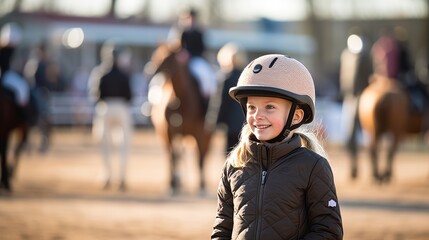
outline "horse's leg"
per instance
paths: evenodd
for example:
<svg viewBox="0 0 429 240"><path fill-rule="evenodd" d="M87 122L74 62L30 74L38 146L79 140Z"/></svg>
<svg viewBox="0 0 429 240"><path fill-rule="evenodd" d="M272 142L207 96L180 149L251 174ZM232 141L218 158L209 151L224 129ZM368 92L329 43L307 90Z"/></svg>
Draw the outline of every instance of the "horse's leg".
<svg viewBox="0 0 429 240"><path fill-rule="evenodd" d="M349 125L346 131L347 135L347 139L346 148L350 157L351 161L351 177L353 180L357 178L358 172L357 154L358 148L357 133L359 123L358 114L358 99L353 96L347 96L344 102L345 114L344 118L350 123L345 125Z"/></svg>
<svg viewBox="0 0 429 240"><path fill-rule="evenodd" d="M357 179L358 175L358 160L357 155L351 155L351 176L352 180L353 180Z"/></svg>
<svg viewBox="0 0 429 240"><path fill-rule="evenodd" d="M1 181L0 188L3 187L7 190L10 191L11 191L11 187L9 182L9 178L7 162L7 158L8 140L8 136L5 136L0 139L0 148L1 168Z"/></svg>
<svg viewBox="0 0 429 240"><path fill-rule="evenodd" d="M199 160L198 158L199 176L200 181L199 184L199 191L200 196L205 196L207 195L206 184L206 180L204 172L205 166L205 161L207 153L209 149L210 140L211 136L212 133L208 130L204 130L200 136L197 140L198 147L199 153L198 152Z"/></svg>
<svg viewBox="0 0 429 240"><path fill-rule="evenodd" d="M348 141L347 145L351 161L351 176L353 180L357 178L358 174L358 151L357 134L357 130L356 126L354 126L349 140Z"/></svg>
<svg viewBox="0 0 429 240"><path fill-rule="evenodd" d="M392 175L393 163L394 157L399 145L399 140L397 136L394 136L391 144L389 147L387 155L387 158L386 169L382 177L382 181L386 182L386 183L390 182Z"/></svg>
<svg viewBox="0 0 429 240"><path fill-rule="evenodd" d="M372 168L372 172L374 180L379 181L381 181L381 178L379 174L378 163L378 153L380 137L378 135L374 135L376 136L373 136L373 140L370 143L370 153Z"/></svg>
<svg viewBox="0 0 429 240"><path fill-rule="evenodd" d="M19 160L21 154L27 143L29 129L27 125L20 127L20 139L15 149L14 154L14 161L13 165L11 165L9 173L9 177L12 179L14 175L17 168L18 168Z"/></svg>
<svg viewBox="0 0 429 240"><path fill-rule="evenodd" d="M198 162L199 172L199 180L200 178L199 187L199 193L201 196L205 196L207 194L206 191L206 187L204 171L205 161L205 152L199 152L198 156L199 156Z"/></svg>
<svg viewBox="0 0 429 240"><path fill-rule="evenodd" d="M41 137L41 141L40 145L39 150L41 153L45 153L48 150L50 142L50 134L51 128L48 116L44 116L41 118L40 127Z"/></svg>
<svg viewBox="0 0 429 240"><path fill-rule="evenodd" d="M173 142L170 142L168 147L170 166L170 185L171 193L172 195L176 195L179 193L180 189L180 180L179 176L177 172L177 161L179 157L178 154L177 150L172 143Z"/></svg>

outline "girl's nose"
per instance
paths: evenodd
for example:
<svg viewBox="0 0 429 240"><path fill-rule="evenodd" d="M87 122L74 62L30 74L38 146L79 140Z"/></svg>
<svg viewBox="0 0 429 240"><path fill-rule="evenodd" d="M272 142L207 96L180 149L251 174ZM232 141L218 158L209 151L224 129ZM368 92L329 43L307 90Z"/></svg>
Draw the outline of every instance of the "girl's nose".
<svg viewBox="0 0 429 240"><path fill-rule="evenodd" d="M265 116L262 110L261 109L257 109L257 111L255 113L255 118L257 119L261 119Z"/></svg>

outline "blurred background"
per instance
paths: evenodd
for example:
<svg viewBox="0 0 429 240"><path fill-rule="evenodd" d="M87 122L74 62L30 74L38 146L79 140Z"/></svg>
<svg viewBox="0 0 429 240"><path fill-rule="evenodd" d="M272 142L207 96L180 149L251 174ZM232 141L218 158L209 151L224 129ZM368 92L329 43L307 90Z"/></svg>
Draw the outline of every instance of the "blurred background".
<svg viewBox="0 0 429 240"><path fill-rule="evenodd" d="M250 59L266 53L279 53L286 54L301 61L310 69L316 84L318 99L340 102L342 98L339 88L339 74L340 56L343 49L347 47L347 39L356 29L370 46L379 37L383 29L402 28L410 61L414 65L421 58L426 58L429 33L428 1L422 0L405 1L401 0L353 1L326 0L322 1L300 0L288 1L272 0L261 3L257 1L224 1L206 0L202 1L98 0L89 2L76 0L64 1L34 0L2 0L0 4L0 25L10 22L17 22L22 34L17 56L23 64L30 57L34 48L45 44L52 58L58 62L61 70L61 81L51 88L52 96L50 103L52 111L51 119L54 124L61 125L90 124L92 109L86 98L87 90L87 80L90 70L100 62L99 53L102 44L107 40L113 39L131 48L132 56L129 69L133 77L134 103L134 117L138 125L148 125L147 119L141 112L140 105L146 101L147 81L143 74L143 69L158 42L165 40L171 27L175 23L180 12L191 6L199 11L199 19L206 32L205 40L208 47L208 57L211 64L217 67L216 53L225 44L232 41L237 42L247 51Z"/></svg>
<svg viewBox="0 0 429 240"><path fill-rule="evenodd" d="M160 42L166 41L181 12L191 7L198 11L199 24L205 32L206 56L216 75L222 71L218 53L227 43L235 42L252 59L264 54L281 53L297 59L310 69L316 85L316 125L322 131L337 182L339 195L342 202L346 239L429 239L429 170L427 137L413 135L401 146L395 167L395 177L391 185L375 184L371 177L369 156L366 152L367 136L361 130L350 134L349 129L355 125L356 102L363 87L368 84L368 76L373 70L356 70L357 58L347 61L347 52L360 58L360 66L373 63L369 55L374 44L384 33L392 33L401 45L407 72L414 76L413 83L408 84L415 110L427 110L429 105L427 94L429 87L429 0L150 0L0 0L0 28L13 23L9 33L9 39L15 38L17 44L12 66L14 70L32 84L34 80L28 78L33 60L45 55L53 65L43 91L46 97L47 126L38 126L39 130L30 133L51 132L49 143L41 144L39 153L29 150L23 153L13 184L13 193L0 192L0 239L207 239L210 234L216 207L215 193L221 168L225 157L225 132L217 131L208 156L207 168L208 188L212 197L202 198L189 195L172 198L168 194L167 156L160 141L156 141L150 117L150 106L148 96L149 78L145 70L153 52ZM100 64L103 45L107 41L114 41L127 49L127 57L123 59L123 67L130 77L132 117L135 126L134 137L129 144L128 190L121 192L102 189L104 173L98 141L91 139L91 129L96 109L88 88L91 71ZM197 172L195 160L186 160L180 164L188 185L188 192L195 193L197 176L186 171ZM349 158L356 157L356 150L363 159L359 181L351 181ZM364 86L353 86L351 101L347 95L347 85L341 83L348 73L354 72L354 79L361 72ZM185 151L185 155L193 159L192 153Z"/></svg>

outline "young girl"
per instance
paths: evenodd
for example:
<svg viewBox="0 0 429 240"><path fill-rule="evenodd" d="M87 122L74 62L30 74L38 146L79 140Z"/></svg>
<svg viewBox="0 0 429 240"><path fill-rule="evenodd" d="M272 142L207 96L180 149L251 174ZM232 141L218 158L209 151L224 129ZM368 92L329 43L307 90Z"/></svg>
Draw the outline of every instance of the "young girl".
<svg viewBox="0 0 429 240"><path fill-rule="evenodd" d="M297 133L296 129L303 124L311 123L314 117L315 93L313 80L305 66L296 60L282 55L273 54L260 57L251 62L243 71L236 86L230 89L230 96L240 103L246 115L246 123L242 130L239 143L230 154L224 166L218 190L218 209L211 239L342 239L343 235L342 221L332 172L329 163L325 158L323 149L312 134Z"/></svg>

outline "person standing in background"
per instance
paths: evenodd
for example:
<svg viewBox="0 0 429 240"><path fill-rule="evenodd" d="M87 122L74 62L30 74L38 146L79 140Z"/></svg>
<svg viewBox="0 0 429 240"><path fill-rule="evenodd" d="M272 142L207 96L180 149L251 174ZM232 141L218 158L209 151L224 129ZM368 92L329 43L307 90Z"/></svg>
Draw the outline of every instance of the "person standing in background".
<svg viewBox="0 0 429 240"><path fill-rule="evenodd" d="M119 190L126 191L126 175L130 141L133 127L130 105L132 98L130 83L130 77L121 64L128 61L123 61L124 51L111 42L106 42L101 49L101 64L93 69L90 75L89 82L89 93L91 98L96 101L94 121L93 122L93 133L97 140L101 138L102 148L102 153L105 166L105 189L110 188L112 178L111 147L112 143L120 145L120 151L121 155L119 179L120 183Z"/></svg>
<svg viewBox="0 0 429 240"><path fill-rule="evenodd" d="M65 88L61 73L61 69L59 64L52 56L49 50L47 42L42 42L39 46L38 45L25 65L24 70L24 75L32 87L32 93L36 100L39 111L39 115L37 125L40 130L41 138L41 143L39 149L39 151L43 153L47 151L49 147L51 138L52 124L50 119L51 111L49 104L52 92L62 92Z"/></svg>
<svg viewBox="0 0 429 240"><path fill-rule="evenodd" d="M244 50L234 43L228 43L219 50L217 55L217 59L220 66L221 74L220 78L223 85L221 93L221 101L217 120L217 124L223 125L226 129L226 140L225 153L228 154L239 141L239 135L245 119L244 115L241 111L241 107L229 96L229 89L237 85L237 82L242 70L247 62L247 55Z"/></svg>
<svg viewBox="0 0 429 240"><path fill-rule="evenodd" d="M358 114L358 104L360 95L369 82L369 78L372 73L372 66L370 54L370 46L365 38L362 34L352 33L347 37L347 47L342 51L340 59L340 75L339 73L341 95L343 99L342 122L342 127L344 130L346 143L346 147L351 157L353 165L352 170L352 177L355 178L357 174L357 168L358 138L359 123Z"/></svg>

